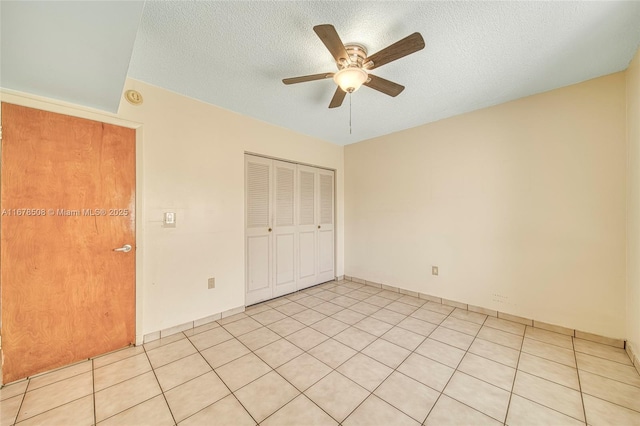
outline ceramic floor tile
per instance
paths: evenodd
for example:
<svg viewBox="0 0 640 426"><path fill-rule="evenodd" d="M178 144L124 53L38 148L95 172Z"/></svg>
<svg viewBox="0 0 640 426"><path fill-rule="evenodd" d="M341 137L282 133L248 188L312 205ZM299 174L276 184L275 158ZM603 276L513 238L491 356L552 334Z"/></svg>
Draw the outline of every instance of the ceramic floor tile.
<svg viewBox="0 0 640 426"><path fill-rule="evenodd" d="M305 395L300 395L265 420L261 425L268 426L330 426L337 425L337 422L312 402Z"/></svg>
<svg viewBox="0 0 640 426"><path fill-rule="evenodd" d="M229 333L222 327L218 327L189 337L189 339L196 348L201 351L233 338L233 336Z"/></svg>
<svg viewBox="0 0 640 426"><path fill-rule="evenodd" d="M249 414L233 395L229 395L180 422L178 426L200 426L204 425L211 426L225 426L229 425L238 426L252 426L257 424Z"/></svg>
<svg viewBox="0 0 640 426"><path fill-rule="evenodd" d="M369 394L369 392L344 376L335 371L325 377L306 391L305 395L337 421L342 422Z"/></svg>
<svg viewBox="0 0 640 426"><path fill-rule="evenodd" d="M445 343L463 350L467 350L473 341L474 337L470 335L446 328L445 327L439 326L431 333L429 337L434 340L441 341L439 342Z"/></svg>
<svg viewBox="0 0 640 426"><path fill-rule="evenodd" d="M371 395L342 423L346 426L369 426L373 425L406 426L418 426L421 424L374 395Z"/></svg>
<svg viewBox="0 0 640 426"><path fill-rule="evenodd" d="M371 314L371 317L384 322L392 325L396 325L407 317L406 315L402 314L383 308Z"/></svg>
<svg viewBox="0 0 640 426"><path fill-rule="evenodd" d="M452 368L456 368L465 354L465 351L430 338L428 338L414 351L417 353L426 357L444 364Z"/></svg>
<svg viewBox="0 0 640 426"><path fill-rule="evenodd" d="M305 294L300 292L297 292L286 295L285 297L291 301L296 301L309 296Z"/></svg>
<svg viewBox="0 0 640 426"><path fill-rule="evenodd" d="M339 312L344 309L342 306L337 305L330 302L326 302L319 305L314 306L312 309L325 315L330 316L335 314Z"/></svg>
<svg viewBox="0 0 640 426"><path fill-rule="evenodd" d="M638 387L640 387L640 376L633 366L625 365L614 361L610 361L606 359L593 356L578 352L576 356L579 369L599 375L628 384Z"/></svg>
<svg viewBox="0 0 640 426"><path fill-rule="evenodd" d="M272 308L263 303L253 305L246 308L245 313L244 311L245 316L252 316L259 313L263 312ZM294 293L294 295L296 295L300 296L299 298L307 297L308 296L301 293ZM292 298L297 296L295 296L290 295L286 297L290 300L295 300ZM220 321L217 322L220 323Z"/></svg>
<svg viewBox="0 0 640 426"><path fill-rule="evenodd" d="M225 325L248 317L248 312L241 312L218 320L216 321L221 325ZM267 310L268 306L261 304L254 308L249 308L253 315L258 311Z"/></svg>
<svg viewBox="0 0 640 426"><path fill-rule="evenodd" d="M177 342L175 341L186 339L186 336L182 333L177 333L172 335L151 341L147 343L144 343L143 348L147 351L166 345L170 343Z"/></svg>
<svg viewBox="0 0 640 426"><path fill-rule="evenodd" d="M573 368L576 368L575 356L574 351L546 343L536 340L525 338L522 347L522 352L526 353L563 364Z"/></svg>
<svg viewBox="0 0 640 426"><path fill-rule="evenodd" d="M411 317L407 317L407 318L400 322L397 326L421 335L426 337L430 335L430 334L438 327L434 324Z"/></svg>
<svg viewBox="0 0 640 426"><path fill-rule="evenodd" d="M157 368L197 352L196 348L194 346L187 338L147 351L147 355L153 368Z"/></svg>
<svg viewBox="0 0 640 426"><path fill-rule="evenodd" d="M48 411L19 423L21 426L50 425L72 425L76 426L91 425L94 423L94 411L93 396L89 395Z"/></svg>
<svg viewBox="0 0 640 426"><path fill-rule="evenodd" d="M16 421L21 421L85 396L92 394L93 390L93 385L92 372L88 372L60 381L51 384L26 393Z"/></svg>
<svg viewBox="0 0 640 426"><path fill-rule="evenodd" d="M477 410L503 423L506 416L510 393L488 383L465 374L458 371L453 376L444 390L444 394Z"/></svg>
<svg viewBox="0 0 640 426"><path fill-rule="evenodd" d="M365 348L362 353L394 369L398 367L409 355L410 351L385 340L381 339L378 339Z"/></svg>
<svg viewBox="0 0 640 426"><path fill-rule="evenodd" d="M427 426L461 426L465 425L482 426L495 426L502 425L502 423L470 407L444 395L442 395L439 399L424 423Z"/></svg>
<svg viewBox="0 0 640 426"><path fill-rule="evenodd" d="M316 346L329 338L325 335L313 329L308 327L292 334L286 337L286 339L303 350L306 351Z"/></svg>
<svg viewBox="0 0 640 426"><path fill-rule="evenodd" d="M362 301L348 308L364 315L370 315L381 309L382 308L378 306L373 304L367 303L366 301ZM387 298L382 300L387 300L388 302Z"/></svg>
<svg viewBox="0 0 640 426"><path fill-rule="evenodd" d="M359 302L359 300L357 299L346 296L340 296L331 300L332 303L340 306L344 308L347 308Z"/></svg>
<svg viewBox="0 0 640 426"><path fill-rule="evenodd" d="M525 333L525 337L537 340L554 345L563 347L567 349L573 350L573 346L572 337L570 336L538 328L527 326Z"/></svg>
<svg viewBox="0 0 640 426"><path fill-rule="evenodd" d="M23 399L23 395L21 394L12 397L3 399L0 403L0 426L6 426L13 425L15 421Z"/></svg>
<svg viewBox="0 0 640 426"><path fill-rule="evenodd" d="M299 313L292 316L292 318L308 326L317 322L327 317L326 315L320 313L310 309Z"/></svg>
<svg viewBox="0 0 640 426"><path fill-rule="evenodd" d="M276 371L289 382L302 392L331 372L331 368L312 356L305 353L279 367Z"/></svg>
<svg viewBox="0 0 640 426"><path fill-rule="evenodd" d="M422 308L415 311L410 316L433 324L438 325L447 318L447 315L442 314L426 309Z"/></svg>
<svg viewBox="0 0 640 426"><path fill-rule="evenodd" d="M583 398L586 414L588 424L593 426L612 425L640 425L640 412L629 409L616 404L611 403L595 397L584 394Z"/></svg>
<svg viewBox="0 0 640 426"><path fill-rule="evenodd" d="M299 395L299 391L286 381L276 372L272 372L265 375L239 390L235 394L238 399L256 421L261 422L276 411Z"/></svg>
<svg viewBox="0 0 640 426"><path fill-rule="evenodd" d="M174 420L165 399L163 395L158 396L126 410L121 413L109 418L100 424L100 426L119 426L124 425L147 426L170 426L175 424Z"/></svg>
<svg viewBox="0 0 640 426"><path fill-rule="evenodd" d="M336 369L339 372L371 392L387 378L392 373L392 369L377 361L363 354L357 354Z"/></svg>
<svg viewBox="0 0 640 426"><path fill-rule="evenodd" d="M584 415L581 396L579 392L544 379L529 374L522 371L518 371L516 377L513 393L558 411L584 422Z"/></svg>
<svg viewBox="0 0 640 426"><path fill-rule="evenodd" d="M388 305L384 306L385 309L389 310L405 315L410 315L419 308L415 306L409 305L398 301L394 301L394 302Z"/></svg>
<svg viewBox="0 0 640 426"><path fill-rule="evenodd" d="M266 327L260 328L240 336L239 335L237 339L251 350L254 351L260 348L276 341L282 338L278 334Z"/></svg>
<svg viewBox="0 0 640 426"><path fill-rule="evenodd" d="M513 349L520 350L522 345L523 339L522 337L514 334L490 327L485 324L481 329L477 335L477 337L486 340L505 346L509 347Z"/></svg>
<svg viewBox="0 0 640 426"><path fill-rule="evenodd" d="M284 337L306 327L304 324L292 318L286 318L269 325L267 327L281 336Z"/></svg>
<svg viewBox="0 0 640 426"><path fill-rule="evenodd" d="M271 311L265 311L250 317L245 318L223 325L226 330L234 336L237 337L243 334L250 332L263 326L262 324L253 318ZM282 316L280 319L284 318L285 316L276 311L273 311Z"/></svg>
<svg viewBox="0 0 640 426"><path fill-rule="evenodd" d="M378 337L381 336L388 331L393 327L392 325L382 321L376 319L371 317L368 317L355 324L354 323L354 327L373 335Z"/></svg>
<svg viewBox="0 0 640 426"><path fill-rule="evenodd" d="M358 351L362 350L376 339L376 337L366 332L356 328L350 327L342 332L335 336L334 335L334 339Z"/></svg>
<svg viewBox="0 0 640 426"><path fill-rule="evenodd" d="M218 375L224 382L228 386L231 391L235 391L258 378L273 370L270 367L254 354L250 353L227 364L215 370Z"/></svg>
<svg viewBox="0 0 640 426"><path fill-rule="evenodd" d="M526 326L522 324L507 320L499 318L491 317L487 317L484 325L489 327L521 336L523 336L525 332Z"/></svg>
<svg viewBox="0 0 640 426"><path fill-rule="evenodd" d="M270 344L255 351L256 356L257 355L271 367L276 368L303 353L303 351L285 339L281 339Z"/></svg>
<svg viewBox="0 0 640 426"><path fill-rule="evenodd" d="M383 288L383 290L375 294L379 295L377 296L383 297L389 299L393 301L400 299L403 295L396 291L384 290Z"/></svg>
<svg viewBox="0 0 640 426"><path fill-rule="evenodd" d="M307 309L306 307L297 303L293 302L274 308L278 311L288 316L290 316L305 310Z"/></svg>
<svg viewBox="0 0 640 426"><path fill-rule="evenodd" d="M218 376L213 372L209 372L172 389L165 393L165 396L175 420L179 422L228 395L229 390Z"/></svg>
<svg viewBox="0 0 640 426"><path fill-rule="evenodd" d="M379 308L381 308L385 307L393 302L391 299L385 298L378 295L374 295L364 300L365 303L376 306Z"/></svg>
<svg viewBox="0 0 640 426"><path fill-rule="evenodd" d="M308 308L312 308L325 302L324 300L313 296L310 296L299 300L296 302Z"/></svg>
<svg viewBox="0 0 640 426"><path fill-rule="evenodd" d="M232 339L201 352L202 355L212 368L216 368L242 356L250 352L245 346L236 339Z"/></svg>
<svg viewBox="0 0 640 426"><path fill-rule="evenodd" d="M450 316L443 321L440 325L447 328L473 336L477 334L480 329L481 325L471 322L456 318Z"/></svg>
<svg viewBox="0 0 640 426"><path fill-rule="evenodd" d="M22 380L22 381L7 385L3 387L0 387L0 401L20 395L24 394L30 382L29 380Z"/></svg>
<svg viewBox="0 0 640 426"><path fill-rule="evenodd" d="M113 385L124 381L152 370L151 366L145 353L140 354L133 356L94 370L94 391L98 391Z"/></svg>
<svg viewBox="0 0 640 426"><path fill-rule="evenodd" d="M251 318L263 325L268 325L283 319L288 316L278 310L274 309L270 309L254 315L253 314ZM301 310L295 313L299 312L306 309L306 308L296 303L295 306L300 306ZM290 304L280 306L280 309L285 309L283 308L295 302L288 303Z"/></svg>
<svg viewBox="0 0 640 426"><path fill-rule="evenodd" d="M424 420L438 398L440 394L436 391L398 372L394 372L375 390L374 394L400 410L419 422L425 421Z"/></svg>
<svg viewBox="0 0 640 426"><path fill-rule="evenodd" d="M265 302L266 305L272 307L270 308L275 308L290 303L291 301L285 297L279 297L279 298L271 300L267 302Z"/></svg>
<svg viewBox="0 0 640 426"><path fill-rule="evenodd" d="M516 395L512 395L506 422L509 426L545 426L549 425L568 426L575 426L584 425L584 423L573 418L534 402Z"/></svg>
<svg viewBox="0 0 640 426"><path fill-rule="evenodd" d="M455 308L453 307L429 301L427 303L422 306L422 308L435 312L446 315L449 315Z"/></svg>
<svg viewBox="0 0 640 426"><path fill-rule="evenodd" d="M427 301L416 297L407 295L404 295L397 301L417 307L420 307L426 303L427 303Z"/></svg>
<svg viewBox="0 0 640 426"><path fill-rule="evenodd" d="M425 336L413 332L399 327L394 327L382 336L381 338L411 351L415 350L425 339Z"/></svg>
<svg viewBox="0 0 640 426"><path fill-rule="evenodd" d="M519 351L482 339L476 338L470 347L469 352L473 353L514 368L517 366L520 353Z"/></svg>
<svg viewBox="0 0 640 426"><path fill-rule="evenodd" d="M511 392L513 385L516 372L515 369L476 355L467 353L458 367L458 370L478 379L482 380L509 392Z"/></svg>
<svg viewBox="0 0 640 426"><path fill-rule="evenodd" d="M333 339L328 339L326 341L311 349L308 353L318 359L332 368L336 368L345 362L357 353L355 350Z"/></svg>
<svg viewBox="0 0 640 426"><path fill-rule="evenodd" d="M323 289L324 290L315 294L313 296L321 299L325 301L329 301L339 296L338 294L330 291L327 291Z"/></svg>
<svg viewBox="0 0 640 426"><path fill-rule="evenodd" d="M156 377L161 387L165 392L192 379L211 371L211 367L209 365L200 354L196 353L166 365L155 370Z"/></svg>
<svg viewBox="0 0 640 426"><path fill-rule="evenodd" d="M348 294L349 297L361 301L366 299L372 296L372 293L366 292L368 291L355 290L351 290Z"/></svg>
<svg viewBox="0 0 640 426"><path fill-rule="evenodd" d="M153 372L149 372L95 393L95 413L97 422L99 422L160 394L161 390Z"/></svg>
<svg viewBox="0 0 640 426"><path fill-rule="evenodd" d="M429 359L417 354L413 353L398 367L398 371L436 390L442 391L454 373L454 369L437 362Z"/></svg>
<svg viewBox="0 0 640 426"><path fill-rule="evenodd" d="M630 360L625 350L606 345L575 338L574 341L574 345L575 351L602 358L628 365L632 365Z"/></svg>
<svg viewBox="0 0 640 426"><path fill-rule="evenodd" d="M365 315L355 311L349 309L345 309L333 315L331 317L349 325L352 325L360 321L365 318Z"/></svg>
<svg viewBox="0 0 640 426"><path fill-rule="evenodd" d="M219 323L215 321L210 322L193 328L188 330L183 331L183 334L188 337L193 336L212 329L221 327Z"/></svg>
<svg viewBox="0 0 640 426"><path fill-rule="evenodd" d="M583 393L591 395L599 398L622 406L640 412L640 388L633 386L584 371L579 371L580 381Z"/></svg>
<svg viewBox="0 0 640 426"><path fill-rule="evenodd" d="M92 371L92 361L88 360L88 361L81 362L68 367L63 368L47 373L33 377L28 381L28 391L34 390L47 385L72 377L84 373ZM141 348L142 352L145 351Z"/></svg>
<svg viewBox="0 0 640 426"><path fill-rule="evenodd" d="M578 374L576 369L571 367L548 360L523 352L520 357L518 369L525 372L571 388L575 390L580 390L578 379Z"/></svg>
<svg viewBox="0 0 640 426"><path fill-rule="evenodd" d="M326 335L331 337L335 335L349 327L349 325L336 319L328 317L316 323L311 325L310 327Z"/></svg>
<svg viewBox="0 0 640 426"><path fill-rule="evenodd" d="M487 315L474 312L458 308L456 308L450 315L451 317L461 319L466 321L473 322L482 326L488 317Z"/></svg>

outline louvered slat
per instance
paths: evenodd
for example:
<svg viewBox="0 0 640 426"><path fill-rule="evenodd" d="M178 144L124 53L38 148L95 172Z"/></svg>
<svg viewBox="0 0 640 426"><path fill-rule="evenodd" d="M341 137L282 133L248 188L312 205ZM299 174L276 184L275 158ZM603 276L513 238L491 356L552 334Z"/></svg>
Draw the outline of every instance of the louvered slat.
<svg viewBox="0 0 640 426"><path fill-rule="evenodd" d="M290 226L294 225L294 172L292 169L281 167L276 167L276 222L277 226Z"/></svg>
<svg viewBox="0 0 640 426"><path fill-rule="evenodd" d="M269 223L269 166L264 164L254 163L249 162L247 176L247 225L249 228L262 227L268 227Z"/></svg>
<svg viewBox="0 0 640 426"><path fill-rule="evenodd" d="M325 224L333 224L333 177L330 175L320 174L320 223Z"/></svg>
<svg viewBox="0 0 640 426"><path fill-rule="evenodd" d="M313 225L315 221L314 211L315 207L314 193L315 179L314 173L304 171L300 171L300 180L299 184L300 198L299 213L300 225Z"/></svg>

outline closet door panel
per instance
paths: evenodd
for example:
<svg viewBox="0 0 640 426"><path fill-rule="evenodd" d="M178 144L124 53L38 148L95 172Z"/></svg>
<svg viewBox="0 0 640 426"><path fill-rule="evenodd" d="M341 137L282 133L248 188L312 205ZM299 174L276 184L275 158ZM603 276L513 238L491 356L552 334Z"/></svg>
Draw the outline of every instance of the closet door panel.
<svg viewBox="0 0 640 426"><path fill-rule="evenodd" d="M317 194L318 190L317 169L307 166L297 165L298 187L297 193L298 245L298 289L302 289L317 284L318 267L317 266L318 259L317 252Z"/></svg>
<svg viewBox="0 0 640 426"><path fill-rule="evenodd" d="M318 201L318 219L319 223L318 230L318 282L325 282L335 279L334 262L335 257L334 252L334 175L333 171L318 169L319 188Z"/></svg>
<svg viewBox="0 0 640 426"><path fill-rule="evenodd" d="M294 164L274 160L275 184L274 225L273 229L274 237L275 274L274 279L274 292L272 296L276 297L296 291L296 263L295 234L296 230L295 223L295 184L296 168Z"/></svg>

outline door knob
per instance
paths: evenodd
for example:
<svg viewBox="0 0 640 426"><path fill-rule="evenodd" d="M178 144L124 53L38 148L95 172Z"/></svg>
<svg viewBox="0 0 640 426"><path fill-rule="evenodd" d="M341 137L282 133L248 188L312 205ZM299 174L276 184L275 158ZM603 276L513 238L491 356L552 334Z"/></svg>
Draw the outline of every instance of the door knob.
<svg viewBox="0 0 640 426"><path fill-rule="evenodd" d="M272 228L268 228L268 232L271 232L272 230Z"/></svg>
<svg viewBox="0 0 640 426"><path fill-rule="evenodd" d="M321 229L321 226L319 225L316 227L319 229Z"/></svg>
<svg viewBox="0 0 640 426"><path fill-rule="evenodd" d="M124 253L131 251L132 247L131 245L127 244L125 244L125 245L119 248L112 249L114 250L112 251L119 252L126 252Z"/></svg>

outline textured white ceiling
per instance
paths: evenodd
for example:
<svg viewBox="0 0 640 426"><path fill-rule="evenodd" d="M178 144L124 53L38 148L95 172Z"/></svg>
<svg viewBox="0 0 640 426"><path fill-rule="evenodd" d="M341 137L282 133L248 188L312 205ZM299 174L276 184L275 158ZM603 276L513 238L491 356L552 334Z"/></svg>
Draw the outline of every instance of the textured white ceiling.
<svg viewBox="0 0 640 426"><path fill-rule="evenodd" d="M301 1L287 2L248 2L150 2L146 4L129 71L130 76L255 118L340 144L351 143L626 69L640 43L640 2L356 2L338 1L316 2ZM333 24L344 42L357 42L368 48L371 54L416 31L421 33L426 43L425 49L377 69L373 73L407 87L398 97L392 98L366 87L352 95L352 134L349 133L349 99L338 109L327 108L336 86L331 79L284 86L282 78L336 70L333 59L312 29L315 24Z"/></svg>
<svg viewBox="0 0 640 426"><path fill-rule="evenodd" d="M143 1L120 1L116 2L100 1L81 2L61 1L0 1L0 86L7 88L70 102L116 113L118 108L144 3Z"/></svg>
<svg viewBox="0 0 640 426"><path fill-rule="evenodd" d="M114 112L121 97L126 69L131 77L249 116L339 144L348 144L626 69L640 42L640 2L464 2L238 1L147 1L142 12L142 2L93 1L87 2L0 2L2 47L0 85ZM343 41L364 44L371 54L416 31L421 33L426 43L426 49L374 70L374 74L407 87L396 99L365 87L352 95L352 135L349 131L349 95L340 109L327 109L336 86L331 79L286 86L280 81L284 78L336 70L333 59L311 28L319 24L334 24Z"/></svg>

